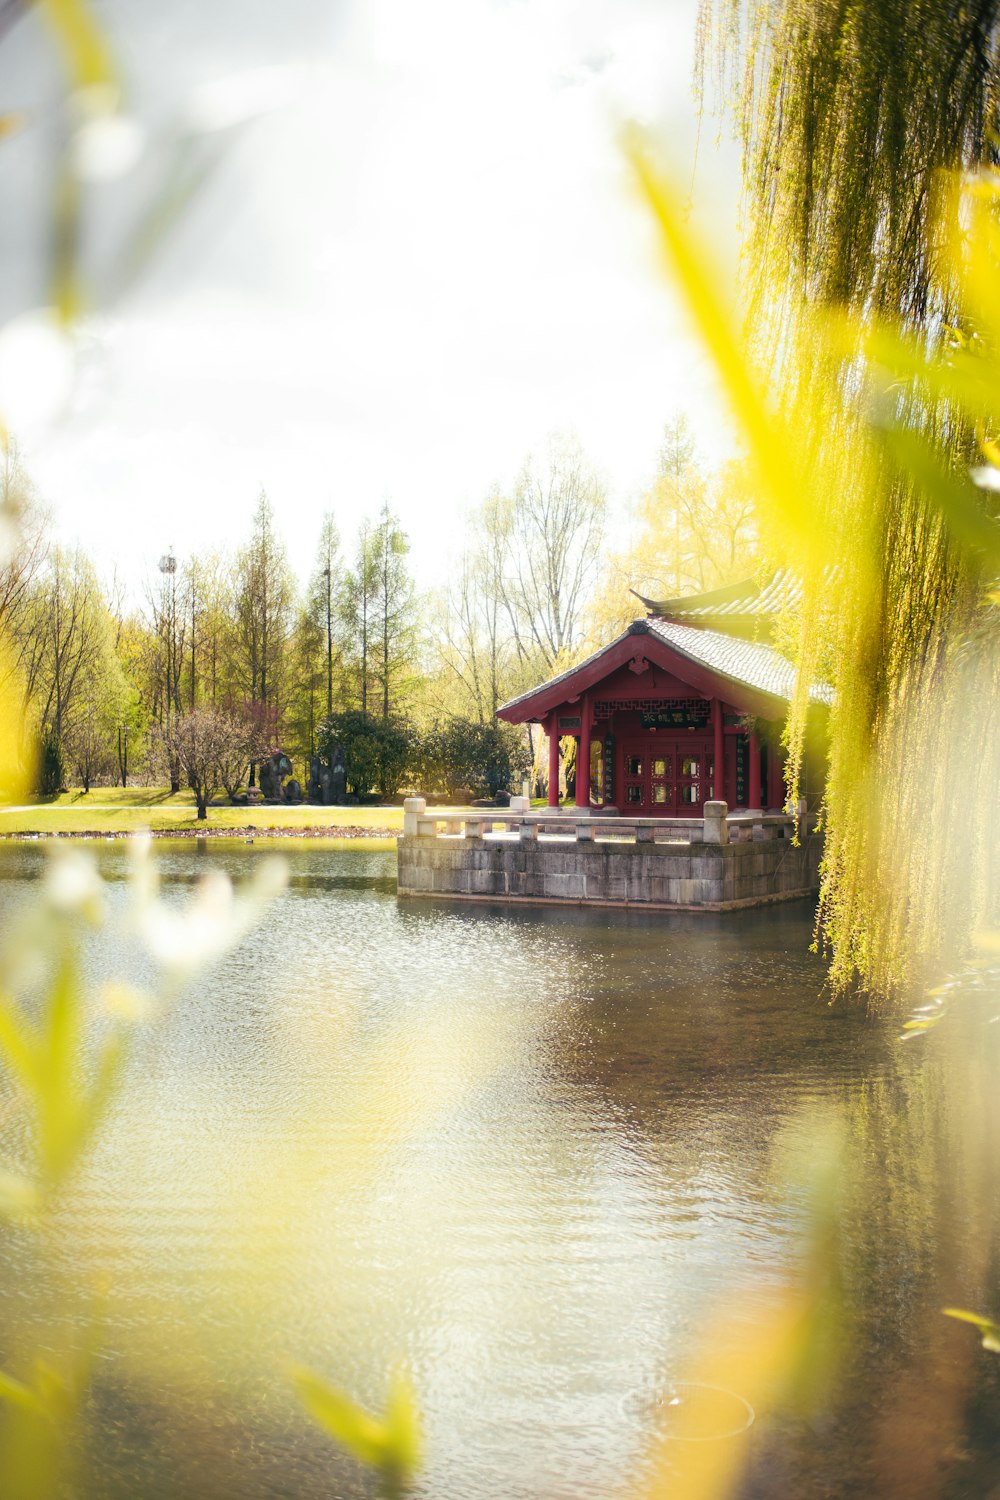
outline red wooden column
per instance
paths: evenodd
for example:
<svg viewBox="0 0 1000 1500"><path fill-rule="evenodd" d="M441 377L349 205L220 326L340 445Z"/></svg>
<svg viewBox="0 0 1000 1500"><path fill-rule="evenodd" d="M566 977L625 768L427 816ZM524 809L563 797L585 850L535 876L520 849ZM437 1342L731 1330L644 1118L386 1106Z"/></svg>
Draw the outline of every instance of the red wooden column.
<svg viewBox="0 0 1000 1500"><path fill-rule="evenodd" d="M575 803L578 808L590 808L590 766L592 723L592 703L589 695L584 695L581 707L581 731L578 745L576 771L576 788Z"/></svg>
<svg viewBox="0 0 1000 1500"><path fill-rule="evenodd" d="M768 807L774 811L782 811L785 802L784 781L779 747L775 741L768 746Z"/></svg>
<svg viewBox="0 0 1000 1500"><path fill-rule="evenodd" d="M720 699L714 698L711 701L711 716L714 733L714 758L713 799L718 800L725 800L726 795L724 742L722 705Z"/></svg>
<svg viewBox="0 0 1000 1500"><path fill-rule="evenodd" d="M547 728L549 747L548 807L557 807L559 803L560 741L558 731L558 719L556 713L552 713L549 718Z"/></svg>
<svg viewBox="0 0 1000 1500"><path fill-rule="evenodd" d="M750 734L749 740L748 810L762 811L761 794L761 772L760 743L757 734Z"/></svg>

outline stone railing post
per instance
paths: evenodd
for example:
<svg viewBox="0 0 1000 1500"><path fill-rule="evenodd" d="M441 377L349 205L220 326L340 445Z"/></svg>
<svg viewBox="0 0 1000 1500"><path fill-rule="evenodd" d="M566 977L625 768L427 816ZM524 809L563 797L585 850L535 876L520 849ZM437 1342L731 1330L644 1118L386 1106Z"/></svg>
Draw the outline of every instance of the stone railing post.
<svg viewBox="0 0 1000 1500"><path fill-rule="evenodd" d="M537 842L538 838L538 824L534 822L523 821L520 825L518 835L521 842Z"/></svg>
<svg viewBox="0 0 1000 1500"><path fill-rule="evenodd" d="M426 798L416 796L404 798L403 811L403 836L416 836L418 832L418 818L426 812Z"/></svg>
<svg viewBox="0 0 1000 1500"><path fill-rule="evenodd" d="M703 811L704 843L729 844L728 809L728 804L724 801L714 800L705 802Z"/></svg>

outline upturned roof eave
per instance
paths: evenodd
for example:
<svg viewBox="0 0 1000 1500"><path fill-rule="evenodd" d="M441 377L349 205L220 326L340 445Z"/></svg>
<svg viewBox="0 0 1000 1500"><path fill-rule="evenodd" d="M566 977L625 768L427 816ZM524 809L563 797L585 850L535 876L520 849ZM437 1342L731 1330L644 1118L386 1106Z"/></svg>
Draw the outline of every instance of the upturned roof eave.
<svg viewBox="0 0 1000 1500"><path fill-rule="evenodd" d="M667 618L681 618L687 622L693 614L698 617L700 611L711 611L713 607L727 606L740 602L752 603L760 597L761 589L755 578L750 577L731 584L696 594L660 600L656 600L643 595L636 590L630 589L631 593L642 602L652 617Z"/></svg>
<svg viewBox="0 0 1000 1500"><path fill-rule="evenodd" d="M516 714L514 711L532 704L536 705L539 712L548 712L567 698L558 694L551 699L557 688L585 690L591 683L582 684L576 681L599 663L608 662L603 675L608 675L623 663L616 661L612 665L609 658L618 653L631 636L650 632L635 630L636 625L646 626L644 621L636 621L606 646L593 653L582 662L503 704L497 710L497 716L513 723L524 723L536 716L530 712ZM592 680L602 680L600 675Z"/></svg>

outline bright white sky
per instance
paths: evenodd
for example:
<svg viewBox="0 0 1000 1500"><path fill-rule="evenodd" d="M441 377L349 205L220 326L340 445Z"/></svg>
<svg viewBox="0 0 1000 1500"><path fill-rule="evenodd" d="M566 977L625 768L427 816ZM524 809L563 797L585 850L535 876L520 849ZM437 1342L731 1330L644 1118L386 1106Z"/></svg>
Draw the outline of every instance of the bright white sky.
<svg viewBox="0 0 1000 1500"><path fill-rule="evenodd" d="M709 461L725 457L730 444L713 399L711 375L657 266L654 237L614 144L617 122L632 117L653 126L693 192L697 219L730 270L735 260L736 153L706 120L693 179L698 121L691 88L696 0L363 0L254 3L250 0L107 0L99 6L149 143L136 170L97 192L88 262L102 312L85 327L82 377L67 416L43 433L21 433L31 468L64 536L80 539L106 573L113 564L135 590L168 545L182 555L240 543L260 487L270 495L297 571L310 570L323 510L332 509L349 545L360 519L389 499L409 533L418 582L439 583L460 544L462 515L552 430L573 430L606 478L619 514L652 476L664 420L686 408ZM0 226L1 320L45 300L43 237L61 73L35 11L16 23L0 45L1 105L34 107L35 124L0 149L0 192L26 209ZM198 139L197 150L229 144L221 165L137 282L123 292L111 268L131 220L161 179L175 122L219 79L250 73L255 93L280 105L238 132Z"/></svg>

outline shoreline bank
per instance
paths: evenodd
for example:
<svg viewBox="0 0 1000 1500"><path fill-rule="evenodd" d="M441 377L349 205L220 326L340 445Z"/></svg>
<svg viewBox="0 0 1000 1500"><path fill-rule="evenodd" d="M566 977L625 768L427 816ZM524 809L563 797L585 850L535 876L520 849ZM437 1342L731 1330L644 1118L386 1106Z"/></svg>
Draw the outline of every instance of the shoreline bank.
<svg viewBox="0 0 1000 1500"><path fill-rule="evenodd" d="M43 842L68 839L109 840L122 841L143 832L155 839L214 839L231 840L240 838L290 840L314 839L395 841L399 831L385 827L350 825L332 825L282 828L276 825L248 825L234 827L174 828L101 830L97 829L0 831L0 842Z"/></svg>

